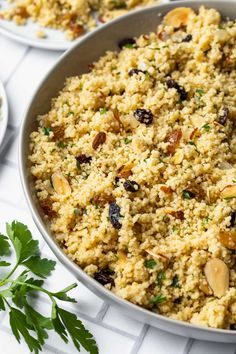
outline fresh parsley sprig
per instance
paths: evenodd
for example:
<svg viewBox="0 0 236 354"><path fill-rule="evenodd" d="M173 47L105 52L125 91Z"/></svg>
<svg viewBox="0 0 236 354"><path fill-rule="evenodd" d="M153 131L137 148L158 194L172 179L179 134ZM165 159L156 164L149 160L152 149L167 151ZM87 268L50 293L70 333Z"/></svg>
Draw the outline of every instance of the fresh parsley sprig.
<svg viewBox="0 0 236 354"><path fill-rule="evenodd" d="M74 299L68 296L68 292L77 286L77 284L73 284L57 292L51 292L43 287L44 279L48 277L55 268L56 262L41 257L39 249L38 241L33 239L32 235L27 226L19 222L14 221L6 226L6 235L0 234L0 267L10 267L11 263L4 259L10 256L12 246L15 252L16 264L9 270L8 275L2 276L0 271L0 311L5 311L9 308L9 320L12 331L18 342L23 338L28 346L30 351L38 354L42 349L48 336L48 331L54 330L67 344L70 338L79 352L81 347L91 354L98 354L98 347L92 335L84 326L75 314L69 312L59 306L56 300L71 302L76 302ZM51 301L52 306L51 313L49 317L44 316L33 308L30 302L30 295L35 292L44 293ZM20 267L26 268L17 276L14 274ZM37 278L29 276L32 272Z"/></svg>

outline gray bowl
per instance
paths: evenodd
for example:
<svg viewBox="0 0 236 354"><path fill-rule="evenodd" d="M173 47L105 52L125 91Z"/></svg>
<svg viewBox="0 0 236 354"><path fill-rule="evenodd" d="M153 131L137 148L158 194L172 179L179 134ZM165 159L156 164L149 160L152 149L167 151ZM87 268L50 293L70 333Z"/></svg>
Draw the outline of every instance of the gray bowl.
<svg viewBox="0 0 236 354"><path fill-rule="evenodd" d="M60 89L62 89L66 77L81 74L88 71L88 64L96 60L108 50L118 50L117 44L122 38L137 36L154 31L161 20L159 14L165 14L173 8L181 6L186 6L191 7L196 10L202 5L218 9L224 17L236 18L236 2L226 1L190 1L166 4L160 6L156 6L132 12L107 24L87 35L77 44L70 50L64 54L38 87L26 111L24 116L20 134L19 157L19 162L21 179L26 199L31 211L34 220L43 237L54 253L61 262L75 277L89 288L93 292L131 317L144 322L161 329L169 332L202 340L206 340L232 343L236 343L236 335L235 331L206 328L175 320L153 313L118 297L97 282L89 276L66 256L55 241L43 219L43 216L35 196L34 186L29 169L29 163L27 157L29 154L29 136L31 132L37 128L37 124L36 117L47 112L50 108L51 98L56 97Z"/></svg>

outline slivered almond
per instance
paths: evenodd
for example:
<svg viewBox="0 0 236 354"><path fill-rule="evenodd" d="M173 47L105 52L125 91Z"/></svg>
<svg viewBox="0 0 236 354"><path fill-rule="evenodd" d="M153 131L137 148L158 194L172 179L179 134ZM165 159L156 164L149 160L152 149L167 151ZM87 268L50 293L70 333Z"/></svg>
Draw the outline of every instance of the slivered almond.
<svg viewBox="0 0 236 354"><path fill-rule="evenodd" d="M221 231L219 234L219 240L221 244L227 248L232 250L236 250L236 232L234 231Z"/></svg>
<svg viewBox="0 0 236 354"><path fill-rule="evenodd" d="M174 155L172 160L175 165L180 164L181 164L181 161L182 163L184 157L184 153L183 149L177 149L177 150Z"/></svg>
<svg viewBox="0 0 236 354"><path fill-rule="evenodd" d="M172 194L173 192L173 190L168 186L164 185L160 187L160 190L165 193L168 194Z"/></svg>
<svg viewBox="0 0 236 354"><path fill-rule="evenodd" d="M169 261L169 258L159 253L158 254L153 252L154 251L148 250L144 250L155 259L156 259L164 263L165 263Z"/></svg>
<svg viewBox="0 0 236 354"><path fill-rule="evenodd" d="M219 298L225 295L229 287L229 270L227 266L221 259L217 258L213 258L208 261L205 266L204 270L206 277L207 281L215 296Z"/></svg>
<svg viewBox="0 0 236 354"><path fill-rule="evenodd" d="M222 199L223 198L231 198L236 197L236 185L229 185L225 187L224 188L221 192Z"/></svg>
<svg viewBox="0 0 236 354"><path fill-rule="evenodd" d="M189 17L194 14L194 12L191 8L183 7L178 7L171 11L167 13L167 14L164 18L164 23L167 25L175 27L173 28L178 28L182 26L186 26L189 20Z"/></svg>
<svg viewBox="0 0 236 354"><path fill-rule="evenodd" d="M68 195L71 193L71 189L70 185L68 181L63 175L61 172L55 172L51 177L51 181L54 189L56 192L57 193L61 195Z"/></svg>

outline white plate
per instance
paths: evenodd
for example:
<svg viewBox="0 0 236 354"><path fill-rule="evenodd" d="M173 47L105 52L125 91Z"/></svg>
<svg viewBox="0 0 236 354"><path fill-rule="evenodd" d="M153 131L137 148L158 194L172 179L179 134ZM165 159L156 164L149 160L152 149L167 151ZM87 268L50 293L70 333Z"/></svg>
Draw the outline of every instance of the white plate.
<svg viewBox="0 0 236 354"><path fill-rule="evenodd" d="M16 41L35 47L52 50L59 50L63 51L68 49L80 39L72 41L66 40L65 33L59 30L55 30L46 28L43 28L38 24L28 20L26 24L21 26L16 25L13 21L8 21L0 19L0 33ZM10 6L7 0L0 0L0 11L4 10L10 7ZM46 38L38 38L36 34L38 30L42 30L46 33Z"/></svg>
<svg viewBox="0 0 236 354"><path fill-rule="evenodd" d="M1 100L0 109L0 148L3 141L6 131L8 120L8 107L7 96L3 85L0 80L0 96Z"/></svg>

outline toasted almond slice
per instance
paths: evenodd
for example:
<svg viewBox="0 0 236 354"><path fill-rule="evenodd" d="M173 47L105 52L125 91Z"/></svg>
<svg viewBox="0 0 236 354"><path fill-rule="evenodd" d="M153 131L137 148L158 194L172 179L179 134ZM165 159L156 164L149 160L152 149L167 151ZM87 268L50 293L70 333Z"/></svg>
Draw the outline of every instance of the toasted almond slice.
<svg viewBox="0 0 236 354"><path fill-rule="evenodd" d="M161 254L154 253L153 251L149 250L144 250L155 259L157 259L157 260L162 262L165 263L170 260L169 259L168 257Z"/></svg>
<svg viewBox="0 0 236 354"><path fill-rule="evenodd" d="M55 172L51 177L52 184L54 189L56 192L57 193L61 195L69 195L71 192L71 188L68 181L63 175L61 172Z"/></svg>
<svg viewBox="0 0 236 354"><path fill-rule="evenodd" d="M227 248L232 250L236 250L236 232L234 231L221 231L219 234L219 240L221 244Z"/></svg>
<svg viewBox="0 0 236 354"><path fill-rule="evenodd" d="M183 7L178 7L167 13L167 14L164 18L164 23L167 25L172 26L176 28L178 28L182 26L186 26L189 20L189 18L194 12L191 8Z"/></svg>
<svg viewBox="0 0 236 354"><path fill-rule="evenodd" d="M207 281L215 296L219 298L223 296L227 291L229 287L229 270L227 266L222 260L217 258L213 258L208 261L205 266L204 270L206 277Z"/></svg>
<svg viewBox="0 0 236 354"><path fill-rule="evenodd" d="M184 153L183 149L177 149L176 153L174 155L172 160L175 165L180 164L181 164L181 161L182 163L184 157Z"/></svg>
<svg viewBox="0 0 236 354"><path fill-rule="evenodd" d="M221 192L222 199L223 198L231 198L236 197L236 184L234 185L229 185L225 187L224 188Z"/></svg>

